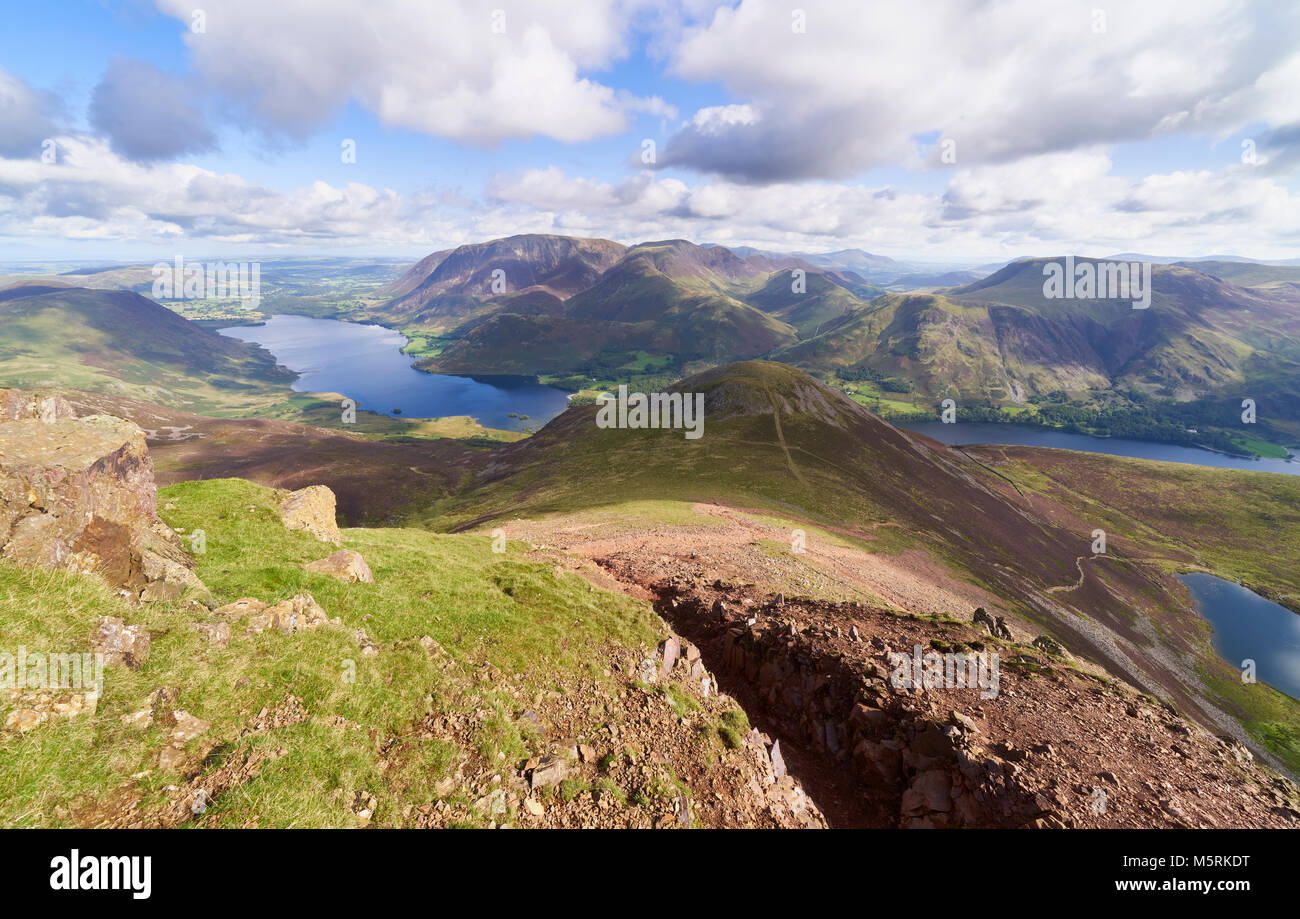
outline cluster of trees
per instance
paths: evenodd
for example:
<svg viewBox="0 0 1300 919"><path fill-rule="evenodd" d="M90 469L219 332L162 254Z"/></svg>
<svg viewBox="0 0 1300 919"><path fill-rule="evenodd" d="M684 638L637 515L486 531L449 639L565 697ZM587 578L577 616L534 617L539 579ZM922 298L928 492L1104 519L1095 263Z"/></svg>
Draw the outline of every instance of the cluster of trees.
<svg viewBox="0 0 1300 919"><path fill-rule="evenodd" d="M912 381L888 376L881 371L864 365L859 365L855 367L848 367L837 370L837 374L840 379L847 382L871 382L883 391L897 393L909 393L914 391L915 387Z"/></svg>

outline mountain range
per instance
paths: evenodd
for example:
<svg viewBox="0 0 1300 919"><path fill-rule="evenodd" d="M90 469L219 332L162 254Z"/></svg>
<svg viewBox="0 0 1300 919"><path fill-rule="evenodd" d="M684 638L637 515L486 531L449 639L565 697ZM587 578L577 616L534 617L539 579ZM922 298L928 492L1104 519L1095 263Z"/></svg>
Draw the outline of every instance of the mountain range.
<svg viewBox="0 0 1300 919"><path fill-rule="evenodd" d="M10 478L73 483L157 469L159 532L203 535L206 548L177 551L202 588L156 588L136 607L87 572L29 572L26 559L100 563L40 542L40 505L21 482L2 489L5 529L23 549L0 553L4 641L38 647L120 621L155 640L156 659L133 675L116 669L101 710L72 716L81 752L106 729L121 733L119 761L103 777L74 767L56 744L36 754L42 794L78 825L171 825L205 819L153 796L139 776L174 775L223 797L219 820L272 825L351 825L362 810L382 826L510 825L1159 826L1291 826L1300 816L1300 794L1269 769L1300 770L1296 702L1264 684L1247 685L1217 651L1175 571L1212 571L1295 608L1300 478L1022 448L952 448L890 424L842 391L790 364L849 354L855 365L937 386L910 361L916 353L973 389L1007 367L977 360L985 348L1011 353L1011 331L1032 312L1056 373L1110 380L1106 335L1162 338L1194 351L1217 335L1248 334L1244 312L1289 329L1276 297L1179 266L1156 270L1151 310L1034 301L1034 263L943 293L885 293L864 301L845 274L782 266L680 241L634 245L509 241L438 262L402 293L416 315L468 306L457 348L484 329L513 323L524 355L546 356L525 325L590 346L589 326L623 345L768 347L789 361L718 362L667 387L704 402L704 437L691 441L676 430L601 427L595 405L575 404L536 433L507 443L342 425L336 403L311 420L264 417L290 378L264 350L217 334L134 292L27 283L0 291L2 380L63 393L1 393L0 455ZM993 701L966 689L902 693L881 678L890 649L998 654L1003 694ZM322 722L305 731L273 727L273 747L322 770L227 771L210 751L242 742L250 713L276 711L290 695ZM125 726L163 686L202 719L201 736L182 742ZM322 500L325 538L285 529L288 487ZM28 747L59 729L35 699L14 717ZM313 619L301 635L261 629L258 616L300 605ZM120 430L139 461L94 460L107 432ZM374 583L327 574L339 540ZM337 681L338 660L359 657L366 667L361 695ZM1101 780L1118 789L1113 810L1098 815L1085 791ZM350 782L380 800L320 795L325 782ZM499 269L521 289L493 298L478 295ZM340 757L365 763L365 779L333 778ZM22 795L0 795L0 813L27 813ZM941 781L959 794L928 804L923 790ZM669 749L671 779L642 766ZM0 765L11 787L28 760ZM793 270L805 271L801 296L787 296ZM1092 549L1097 526L1111 536L1104 554ZM514 797L494 804L497 781Z"/></svg>
<svg viewBox="0 0 1300 919"><path fill-rule="evenodd" d="M728 360L768 357L823 375L885 382L885 391L919 408L941 398L1014 406L1050 398L1103 399L1114 393L1179 402L1253 398L1279 430L1300 431L1300 268L1235 261L1189 261L1151 265L1151 304L1143 310L1124 299L1053 299L1044 292L1044 271L1066 257L1019 259L981 278L966 270L915 276L927 289L893 293L868 282L854 267L872 270L866 253L802 256L673 240L623 247L611 241L542 236L518 236L431 254L386 289L391 298L368 313L377 320L440 340L419 366L438 372L581 375L602 379L635 373L656 357L681 374Z"/></svg>

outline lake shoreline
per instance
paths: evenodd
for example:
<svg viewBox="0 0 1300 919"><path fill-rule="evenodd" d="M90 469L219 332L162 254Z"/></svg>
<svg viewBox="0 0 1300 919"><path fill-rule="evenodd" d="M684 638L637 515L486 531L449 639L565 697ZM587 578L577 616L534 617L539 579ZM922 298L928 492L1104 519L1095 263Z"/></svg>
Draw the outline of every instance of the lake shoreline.
<svg viewBox="0 0 1300 919"><path fill-rule="evenodd" d="M273 355L277 363L298 375L290 387L296 392L335 392L357 402L357 408L392 417L421 420L466 416L477 419L482 427L519 433L540 426L562 412L569 405L565 392L523 375L470 375L433 373L419 369L402 349L409 340L402 331L368 321L361 322L277 312L259 324L226 326L219 334L258 345Z"/></svg>
<svg viewBox="0 0 1300 919"><path fill-rule="evenodd" d="M1205 570L1192 570L1177 574L1177 579L1187 588L1197 614L1211 626L1213 633L1212 643L1217 654L1233 668L1256 667L1262 672L1252 673L1260 682L1300 702L1300 613L1258 593L1245 584L1227 579Z"/></svg>
<svg viewBox="0 0 1300 919"><path fill-rule="evenodd" d="M931 421L896 424L902 429L922 434L949 446L1020 446L1046 448L1227 469L1300 476L1300 463L1291 456L1286 459L1242 456L1196 446L1074 433L1046 427L992 422L958 422L950 424Z"/></svg>

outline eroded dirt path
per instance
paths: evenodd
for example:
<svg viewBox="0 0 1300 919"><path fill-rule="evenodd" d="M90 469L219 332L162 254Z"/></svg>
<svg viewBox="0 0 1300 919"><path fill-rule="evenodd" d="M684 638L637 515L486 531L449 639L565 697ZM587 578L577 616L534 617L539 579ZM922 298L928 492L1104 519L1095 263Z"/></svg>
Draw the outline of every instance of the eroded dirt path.
<svg viewBox="0 0 1300 919"><path fill-rule="evenodd" d="M877 556L810 529L803 553L794 551L789 530L741 508L696 503L687 515L664 514L662 523L627 522L607 511L506 523L507 538L528 540L543 555L599 584L648 600L674 629L699 647L720 688L743 706L753 724L780 744L786 765L833 827L1159 827L1300 826L1300 799L1291 783L1258 769L1240 743L1215 737L1082 661L1030 647L1024 623L1013 641L994 640L969 622L975 605L998 610L997 599L962 581L923 551ZM996 695L974 688L898 688L890 678L891 654L936 650L997 652L1004 662Z"/></svg>
<svg viewBox="0 0 1300 919"><path fill-rule="evenodd" d="M999 598L954 576L941 562L922 550L906 550L896 554L877 554L835 541L809 526L800 552L795 549L793 530L781 527L741 508L698 502L689 507L696 520L689 522L659 523L623 520L613 513L594 512L533 520L513 520L503 524L507 537L560 549L568 555L570 566L592 572L592 567L578 563L618 557L625 562L623 583L614 586L608 577L600 579L600 586L631 590L642 599L650 599L644 588L677 575L767 585L774 591L832 599L881 602L913 613L954 616L968 621L975 606L1001 611ZM869 532L852 534L869 541L875 537Z"/></svg>

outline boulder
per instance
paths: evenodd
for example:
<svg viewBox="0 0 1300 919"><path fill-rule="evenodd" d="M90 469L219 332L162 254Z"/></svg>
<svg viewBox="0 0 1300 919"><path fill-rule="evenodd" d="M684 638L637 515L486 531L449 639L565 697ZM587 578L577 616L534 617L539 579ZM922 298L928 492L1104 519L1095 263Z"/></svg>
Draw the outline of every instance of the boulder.
<svg viewBox="0 0 1300 919"><path fill-rule="evenodd" d="M266 609L267 604L255 598L241 598L233 602L222 606L214 611L216 615L226 619L235 620L254 613L258 613Z"/></svg>
<svg viewBox="0 0 1300 919"><path fill-rule="evenodd" d="M680 644L675 637L671 637L660 643L660 650L662 657L662 674L666 677L670 675L677 660L680 653Z"/></svg>
<svg viewBox="0 0 1300 919"><path fill-rule="evenodd" d="M568 775L567 765L563 759L555 756L544 756L533 769L529 778L531 790L544 786L558 784Z"/></svg>
<svg viewBox="0 0 1300 919"><path fill-rule="evenodd" d="M1001 616L993 617L982 607L978 607L974 612L972 622L978 625L983 624L992 637L1014 640L1013 636L1009 628L1005 623L1005 618Z"/></svg>
<svg viewBox="0 0 1300 919"><path fill-rule="evenodd" d="M59 396L45 396L0 389L0 555L18 565L63 568L101 575L107 582L137 599L151 583L174 585L179 589L154 588L146 599L173 599L188 589L204 589L176 535L156 516L156 485L144 433L131 422L102 414L76 418L70 405Z"/></svg>
<svg viewBox="0 0 1300 919"><path fill-rule="evenodd" d="M304 568L309 572L329 575L347 583L374 583L374 576L361 554L351 549L343 549L323 559L307 563Z"/></svg>
<svg viewBox="0 0 1300 919"><path fill-rule="evenodd" d="M904 816L920 816L928 812L945 813L952 809L951 790L951 779L947 772L936 769L919 773L902 795L901 804L901 811Z"/></svg>
<svg viewBox="0 0 1300 919"><path fill-rule="evenodd" d="M787 769L780 747L779 740L773 742L770 752L770 760L775 778L780 779L786 775Z"/></svg>
<svg viewBox="0 0 1300 919"><path fill-rule="evenodd" d="M125 663L129 667L138 668L147 661L151 646L151 635L140 625L128 625L120 618L106 617L100 619L96 630L91 637L91 646L93 651L103 655L105 664Z"/></svg>
<svg viewBox="0 0 1300 919"><path fill-rule="evenodd" d="M0 389L0 422L33 419L48 423L59 419L74 418L76 414L70 403L63 397L56 393L27 392L11 389Z"/></svg>
<svg viewBox="0 0 1300 919"><path fill-rule="evenodd" d="M341 545L342 541L336 520L336 499L332 490L325 486L314 485L292 492L279 502L279 511L282 522L288 529L307 532L320 541Z"/></svg>
<svg viewBox="0 0 1300 919"><path fill-rule="evenodd" d="M303 593L270 606L250 618L248 624L248 634L255 634L271 628L276 629L287 635L302 630L314 629L328 622L325 613L310 594Z"/></svg>
<svg viewBox="0 0 1300 919"><path fill-rule="evenodd" d="M148 584L141 593L139 598L142 603L167 603L180 599L184 591L180 585L161 581Z"/></svg>
<svg viewBox="0 0 1300 919"><path fill-rule="evenodd" d="M1049 636L1045 635L1041 635L1033 640L1032 645L1040 650L1055 656L1068 658L1070 656L1063 646Z"/></svg>
<svg viewBox="0 0 1300 919"><path fill-rule="evenodd" d="M164 724L172 728L169 739L172 744L179 746L200 735L207 732L211 726L209 722L198 718L183 710L174 710L161 719Z"/></svg>

